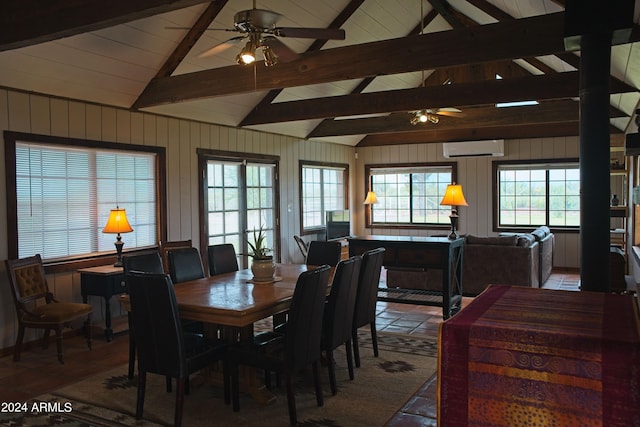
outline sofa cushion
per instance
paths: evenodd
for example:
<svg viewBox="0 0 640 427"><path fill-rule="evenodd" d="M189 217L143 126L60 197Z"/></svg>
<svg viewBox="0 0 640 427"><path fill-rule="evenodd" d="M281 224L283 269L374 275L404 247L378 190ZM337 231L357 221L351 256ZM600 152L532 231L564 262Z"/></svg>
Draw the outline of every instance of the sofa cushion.
<svg viewBox="0 0 640 427"><path fill-rule="evenodd" d="M535 237L537 241L541 241L542 240L551 233L549 228L546 226L541 226L530 233Z"/></svg>
<svg viewBox="0 0 640 427"><path fill-rule="evenodd" d="M497 245L512 246L516 246L518 242L518 236L514 235L510 236L482 237L468 235L465 241L469 244L474 244Z"/></svg>
<svg viewBox="0 0 640 427"><path fill-rule="evenodd" d="M531 234L527 233L525 234L521 234L517 235L518 240L517 241L517 246L524 247L530 247L536 240L534 236Z"/></svg>
<svg viewBox="0 0 640 427"><path fill-rule="evenodd" d="M517 236L518 240L517 241L517 246L522 247L530 247L536 240L532 234L528 233L521 233L505 232L501 232L498 236Z"/></svg>

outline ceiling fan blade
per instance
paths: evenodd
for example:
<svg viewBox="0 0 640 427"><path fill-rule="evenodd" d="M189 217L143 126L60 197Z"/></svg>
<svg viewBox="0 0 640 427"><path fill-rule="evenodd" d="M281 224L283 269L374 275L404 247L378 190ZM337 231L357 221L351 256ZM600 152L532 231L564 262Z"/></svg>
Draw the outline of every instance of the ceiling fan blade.
<svg viewBox="0 0 640 427"><path fill-rule="evenodd" d="M298 54L292 50L287 46L275 37L267 36L262 39L262 44L269 47L278 58L279 61L285 62L289 62L294 60L298 58Z"/></svg>
<svg viewBox="0 0 640 427"><path fill-rule="evenodd" d="M443 116L456 117L464 117L464 113L458 110L459 111L449 111L441 109L435 111L435 114Z"/></svg>
<svg viewBox="0 0 640 427"><path fill-rule="evenodd" d="M204 30L209 31L220 31L235 32L240 31L234 28L207 28ZM193 27L177 26L165 26L165 29L182 30L191 30L192 28Z"/></svg>
<svg viewBox="0 0 640 427"><path fill-rule="evenodd" d="M203 58L213 56L220 53L233 46L239 44L242 40L246 38L246 36L238 36L230 39L226 41L216 45L209 49L199 54L197 58Z"/></svg>
<svg viewBox="0 0 640 427"><path fill-rule="evenodd" d="M273 34L283 37L306 38L328 40L345 40L345 32L343 29L331 28L308 28L286 27L278 27L273 29Z"/></svg>
<svg viewBox="0 0 640 427"><path fill-rule="evenodd" d="M459 113L463 112L459 109L454 107L448 107L444 108L440 108L436 110L438 111L440 111L451 112Z"/></svg>

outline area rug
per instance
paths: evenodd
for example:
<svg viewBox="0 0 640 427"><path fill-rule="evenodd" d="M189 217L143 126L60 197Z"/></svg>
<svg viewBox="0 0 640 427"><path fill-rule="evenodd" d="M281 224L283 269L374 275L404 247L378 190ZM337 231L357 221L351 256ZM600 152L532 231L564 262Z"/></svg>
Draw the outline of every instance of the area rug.
<svg viewBox="0 0 640 427"><path fill-rule="evenodd" d="M346 365L346 356L342 349L336 352L337 396L331 396L326 365L321 368L321 378L324 395L324 407L317 407L310 370L298 374L295 387L298 421L301 426L363 427L382 426L411 396L417 389L435 373L437 365L437 343L433 340L397 334L379 334L379 358L373 357L369 334L361 334L361 367L355 369L355 380L349 381ZM21 414L0 414L0 426L168 426L173 425L175 394L166 392L164 377L149 374L143 421L135 420L136 381L127 379L127 369L124 365L40 397L29 403L43 405L43 412L27 411ZM285 387L274 385L273 394L277 397L274 404L262 405L243 392L240 397L240 412L235 413L224 402L221 388L209 384L201 378L192 379L191 393L185 397L183 426L289 426ZM46 412L48 404L53 411Z"/></svg>

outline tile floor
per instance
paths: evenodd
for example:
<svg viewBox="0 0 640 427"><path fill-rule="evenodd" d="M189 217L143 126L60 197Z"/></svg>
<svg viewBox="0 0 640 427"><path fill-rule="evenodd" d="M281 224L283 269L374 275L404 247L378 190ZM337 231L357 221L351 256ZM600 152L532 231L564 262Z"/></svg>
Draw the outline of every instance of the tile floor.
<svg viewBox="0 0 640 427"><path fill-rule="evenodd" d="M66 338L64 342L65 365L58 364L55 352L55 343L52 339L48 349L43 349L38 345L32 345L23 351L20 362L14 363L11 355L0 358L0 402L23 401L57 389L98 373L126 363L128 359L128 336L126 332L116 333L113 341L109 343L105 341L101 331L95 331L93 343L93 351L88 351L85 340L80 336ZM438 326L442 319L442 311L440 307L435 307L379 302L378 306L377 323L378 330L399 333L433 337L437 336ZM544 287L556 289L578 289L579 276L574 274L553 274ZM114 330L126 324L126 318L115 319ZM463 305L468 303L472 298L463 298Z"/></svg>

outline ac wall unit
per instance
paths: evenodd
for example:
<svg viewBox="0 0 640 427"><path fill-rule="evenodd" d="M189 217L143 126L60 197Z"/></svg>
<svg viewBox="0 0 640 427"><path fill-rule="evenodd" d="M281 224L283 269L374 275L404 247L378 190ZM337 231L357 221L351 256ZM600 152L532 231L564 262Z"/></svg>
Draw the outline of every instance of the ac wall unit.
<svg viewBox="0 0 640 427"><path fill-rule="evenodd" d="M494 140L471 141L461 142L443 143L443 154L445 158L466 157L484 157L482 156L499 157L504 156L504 139Z"/></svg>

